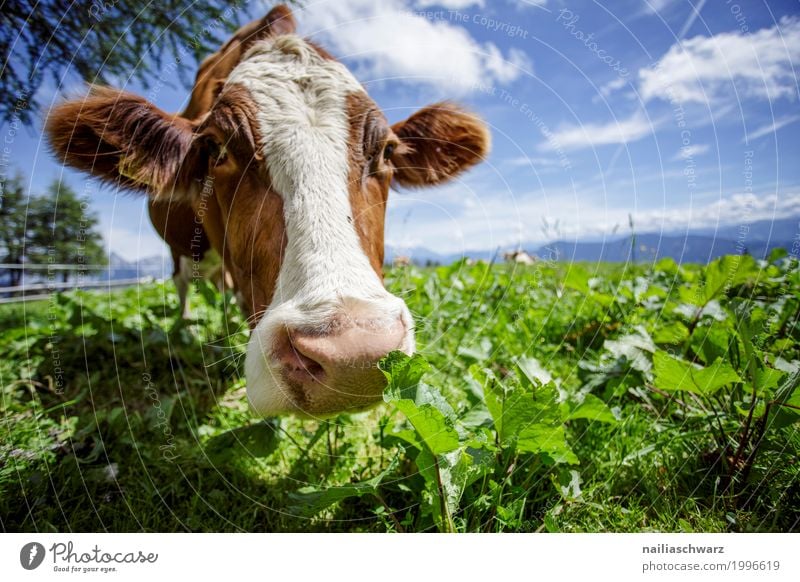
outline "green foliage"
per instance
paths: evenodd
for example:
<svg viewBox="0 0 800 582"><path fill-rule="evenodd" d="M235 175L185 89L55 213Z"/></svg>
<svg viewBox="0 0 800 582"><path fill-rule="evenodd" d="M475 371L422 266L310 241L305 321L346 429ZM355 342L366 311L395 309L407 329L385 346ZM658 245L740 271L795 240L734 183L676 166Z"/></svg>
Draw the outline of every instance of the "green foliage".
<svg viewBox="0 0 800 582"><path fill-rule="evenodd" d="M177 300L170 286L156 285L112 295L81 293L61 295L52 302L0 310L2 410L0 457L0 512L4 528L13 530L438 531L788 531L798 528L800 500L800 276L796 260L776 254L772 263L732 256L700 268L664 260L649 268L627 265L456 265L431 269L401 268L388 273L388 288L405 298L415 317L420 351L412 357L393 352L380 363L387 380L383 404L368 412L320 421L287 418L257 421L247 409L241 366L248 331L231 298L204 284L192 297L193 320L177 320Z"/></svg>
<svg viewBox="0 0 800 582"><path fill-rule="evenodd" d="M22 264L26 239L26 214L27 200L26 191L23 179L19 174L4 180L0 180L0 262L12 264ZM9 270L10 285L16 285L21 278L21 270Z"/></svg>
<svg viewBox="0 0 800 582"><path fill-rule="evenodd" d="M196 68L186 64L196 63L219 47L238 23L245 22L249 16L246 4L239 2L219 2L197 1L188 10L184 3L169 0L145 5L129 0L98 1L79 5L61 0L46 0L35 2L24 0L8 0L0 13L0 59L7 64L0 74L0 87L6 97L0 109L0 117L5 123L17 119L24 124L31 124L40 105L35 96L41 85L48 77L58 85L71 76L89 83L105 83L132 75L147 86L175 82L175 77L190 87ZM167 71L169 75L158 78L158 71Z"/></svg>
<svg viewBox="0 0 800 582"><path fill-rule="evenodd" d="M658 351L654 356L655 385L667 391L686 391L701 395L711 395L723 387L741 380L734 369L718 357L710 367L696 367L688 362L671 357L666 352Z"/></svg>
<svg viewBox="0 0 800 582"><path fill-rule="evenodd" d="M44 194L28 197L21 177L15 177L2 184L3 190L0 199L0 262L14 264L30 263L37 264L67 264L76 266L76 272L81 271L80 267L85 265L84 273L93 266L105 264L107 259L102 243L102 237L97 229L98 221L97 217L69 186L54 181ZM8 269L11 286L20 283L22 271L17 269ZM59 271L62 281L67 281L72 271Z"/></svg>
<svg viewBox="0 0 800 582"><path fill-rule="evenodd" d="M41 264L49 263L92 266L106 263L106 259L101 236L97 229L98 221L96 214L89 211L86 203L80 199L75 191L65 184L54 182L45 194L33 197L30 201L27 214L26 255L30 263ZM63 270L62 277L65 282L71 272Z"/></svg>

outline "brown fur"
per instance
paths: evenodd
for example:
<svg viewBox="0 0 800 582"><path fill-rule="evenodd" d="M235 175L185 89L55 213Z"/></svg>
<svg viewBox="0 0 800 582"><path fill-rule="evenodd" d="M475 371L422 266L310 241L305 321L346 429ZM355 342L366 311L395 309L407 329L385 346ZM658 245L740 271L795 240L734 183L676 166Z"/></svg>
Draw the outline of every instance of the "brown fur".
<svg viewBox="0 0 800 582"><path fill-rule="evenodd" d="M54 152L62 162L92 174L114 185L160 193L169 187L191 143L192 123L185 119L167 114L140 97L123 91L102 87L93 87L85 99L63 102L55 107L47 121L45 129Z"/></svg>
<svg viewBox="0 0 800 582"><path fill-rule="evenodd" d="M194 218L195 214L191 205L185 201L167 199L151 202L148 207L149 215L154 228L170 247L174 258L182 256L190 257L194 261L199 262L211 247L209 240L202 226L195 224Z"/></svg>
<svg viewBox="0 0 800 582"><path fill-rule="evenodd" d="M201 183L209 178L213 179L213 194L206 198L194 194L195 212L200 215L212 245L221 255L226 269L230 271L250 313L261 314L271 301L285 245L282 200L272 189L269 177L261 161L260 145L261 139L255 119L256 106L247 89L240 86L228 87L210 114L198 129L198 136L189 152L180 183ZM202 142L202 136L212 136L223 140L229 152L227 162L220 166L210 161Z"/></svg>
<svg viewBox="0 0 800 582"><path fill-rule="evenodd" d="M198 119L210 110L221 86L252 44L255 41L278 35L293 33L297 27L290 9L284 5L278 5L262 18L253 21L239 29L220 50L204 60L199 69L189 103L181 115L189 119Z"/></svg>
<svg viewBox="0 0 800 582"><path fill-rule="evenodd" d="M168 115L141 98L113 89L96 88L84 99L59 104L46 125L53 151L66 163L113 183L151 193L150 216L157 231L170 244L176 263L182 255L199 261L208 248L216 249L241 294L251 327L271 302L286 245L282 198L273 188L262 156L256 106L246 87L230 86L220 95L219 88L254 40L294 31L294 20L286 7L276 7L266 17L241 28L227 44L201 66L189 105L181 116ZM364 93L351 94L346 105L351 124L348 146L349 190L353 223L362 247L376 273L382 276L385 216L390 183L413 187L442 183L486 157L490 138L483 122L452 103L442 103L422 109L405 121L390 127L375 103ZM383 159L387 143L396 147L390 159ZM228 154L216 159L213 152L224 148ZM332 58L321 48L315 47L324 58Z"/></svg>
<svg viewBox="0 0 800 582"><path fill-rule="evenodd" d="M399 185L407 187L419 187L439 184L450 179L483 160L488 153L490 146L490 135L484 122L477 116L450 102L442 102L421 109L406 120L396 124L391 128L408 148L398 152L393 161L396 169L394 179Z"/></svg>
<svg viewBox="0 0 800 582"><path fill-rule="evenodd" d="M381 277L383 273L385 216L392 170L391 163L382 159L383 146L391 139L395 139L383 115L372 100L365 93L351 94L347 101L348 116L351 121L349 144L349 190L353 221L363 249L376 273Z"/></svg>

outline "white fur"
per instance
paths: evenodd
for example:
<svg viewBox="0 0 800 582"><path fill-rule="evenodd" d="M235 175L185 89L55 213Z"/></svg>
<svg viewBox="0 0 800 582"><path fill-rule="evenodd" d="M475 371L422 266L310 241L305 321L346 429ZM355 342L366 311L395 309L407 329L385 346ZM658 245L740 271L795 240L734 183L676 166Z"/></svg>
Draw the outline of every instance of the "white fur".
<svg viewBox="0 0 800 582"><path fill-rule="evenodd" d="M258 108L257 120L263 141L261 145L274 188L283 198L287 246L271 304L251 335L245 364L249 399L254 409L265 415L297 411L280 379L271 354L277 331L285 327L320 327L337 315L367 310L371 320L385 321L387 327L400 316L409 330L401 348L410 353L414 348L412 319L404 302L386 291L363 250L353 224L348 188L348 126L346 95L364 90L345 67L336 61L324 59L300 37L290 35L256 43L228 78L227 85L240 84L248 89Z"/></svg>

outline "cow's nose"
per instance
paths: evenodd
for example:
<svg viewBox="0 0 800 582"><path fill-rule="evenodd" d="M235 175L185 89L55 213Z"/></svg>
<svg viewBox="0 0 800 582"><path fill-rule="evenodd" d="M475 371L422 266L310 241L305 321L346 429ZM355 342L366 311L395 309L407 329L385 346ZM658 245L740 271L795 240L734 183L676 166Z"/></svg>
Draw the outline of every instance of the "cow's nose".
<svg viewBox="0 0 800 582"><path fill-rule="evenodd" d="M385 380L377 365L379 360L393 350L404 349L407 330L401 316L391 320L346 320L337 323L323 333L287 328L285 340L276 346L275 356L281 366L284 378L293 384L306 389L340 391L339 396L344 399L350 396L379 396Z"/></svg>

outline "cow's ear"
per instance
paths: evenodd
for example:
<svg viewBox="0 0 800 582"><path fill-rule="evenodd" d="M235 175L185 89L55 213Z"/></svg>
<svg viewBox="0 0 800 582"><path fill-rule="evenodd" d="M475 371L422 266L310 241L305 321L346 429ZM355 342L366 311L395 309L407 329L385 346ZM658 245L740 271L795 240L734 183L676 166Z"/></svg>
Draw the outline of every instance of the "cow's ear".
<svg viewBox="0 0 800 582"><path fill-rule="evenodd" d="M170 190L192 141L193 124L185 119L165 113L144 99L126 92L94 86L85 98L67 101L57 105L49 116L46 125L46 133L53 151L63 163L87 172L107 182L155 194Z"/></svg>
<svg viewBox="0 0 800 582"><path fill-rule="evenodd" d="M477 116L450 102L444 102L422 108L407 119L392 126L393 131L401 141L401 147L397 148L391 160L395 168L394 181L402 186L417 187L440 184L445 182L483 160L488 153L490 146L490 136L486 124Z"/></svg>
<svg viewBox="0 0 800 582"><path fill-rule="evenodd" d="M215 53L206 58L199 68L189 101L182 115L189 119L197 119L209 111L218 95L218 89L254 42L281 35L292 34L296 29L296 24L291 10L286 5L277 5L263 17L255 20L243 26Z"/></svg>

